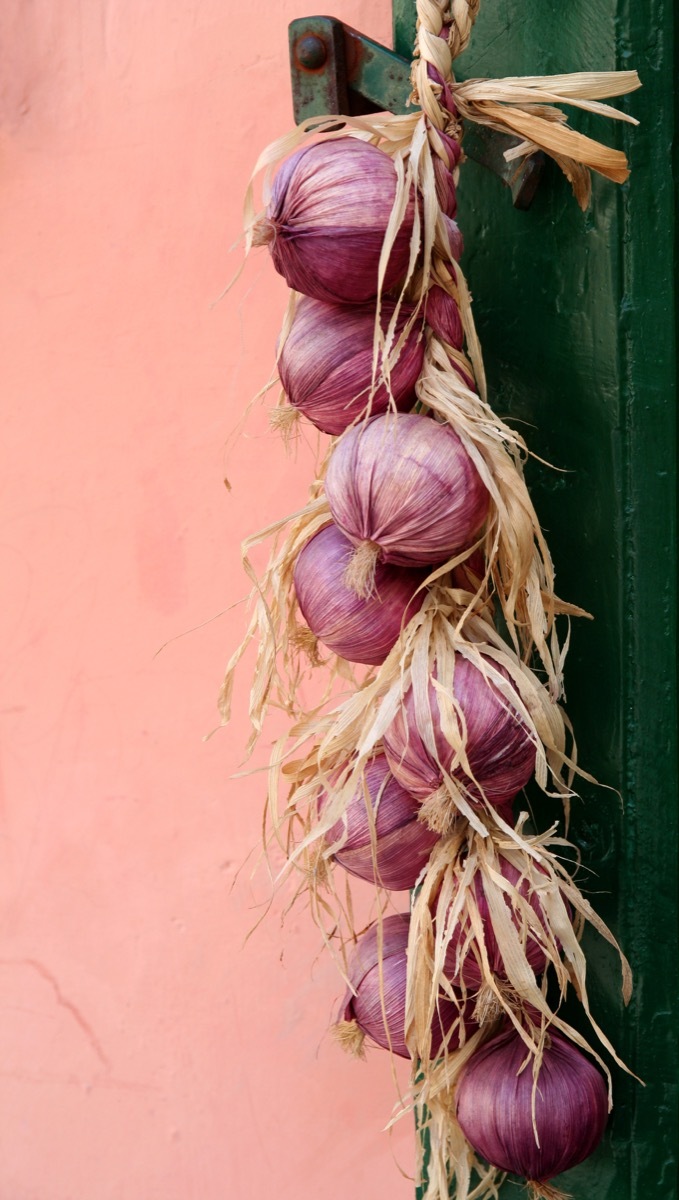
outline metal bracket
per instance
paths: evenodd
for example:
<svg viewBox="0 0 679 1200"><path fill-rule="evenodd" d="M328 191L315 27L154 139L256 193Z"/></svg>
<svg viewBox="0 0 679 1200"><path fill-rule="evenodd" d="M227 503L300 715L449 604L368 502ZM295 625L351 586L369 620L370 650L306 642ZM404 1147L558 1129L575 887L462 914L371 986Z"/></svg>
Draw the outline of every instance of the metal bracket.
<svg viewBox="0 0 679 1200"><path fill-rule="evenodd" d="M289 25L290 63L294 116L297 123L310 117L327 113L352 116L381 111L405 114L411 89L410 63L407 59L358 32L335 18L318 16L297 19ZM514 207L526 210L532 201L540 179L545 159L542 153L507 163L503 152L519 143L518 139L469 123L465 131L464 148L466 156L489 169L511 190Z"/></svg>

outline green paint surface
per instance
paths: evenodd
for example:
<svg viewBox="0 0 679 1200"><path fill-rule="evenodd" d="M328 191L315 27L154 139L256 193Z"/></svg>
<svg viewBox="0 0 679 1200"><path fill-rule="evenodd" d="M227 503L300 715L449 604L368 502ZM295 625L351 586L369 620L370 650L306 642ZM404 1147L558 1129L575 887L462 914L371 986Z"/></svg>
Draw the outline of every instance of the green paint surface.
<svg viewBox="0 0 679 1200"><path fill-rule="evenodd" d="M571 835L583 854L582 885L623 946L635 972L635 993L628 1011L622 1008L615 954L594 934L586 936L591 1001L596 1017L645 1087L614 1068L615 1109L603 1144L593 1157L558 1181L578 1200L669 1200L676 1196L676 1081L677 915L676 464L675 253L672 167L674 46L671 5L644 1L633 6L602 0L596 6L577 0L567 6L550 0L511 0L482 4L471 46L458 61L460 77L558 73L579 70L636 68L644 89L617 103L641 121L639 129L569 112L581 131L625 147L632 166L631 180L621 188L595 176L591 209L581 214L559 169L550 164L530 211L514 211L498 180L471 161L461 169L459 222L466 240L463 266L471 288L493 406L524 432L530 448L562 471L531 463L526 476L555 560L559 593L590 611L595 620L575 622L566 668L567 708L576 730L581 763L613 791L585 785L573 807ZM558 815L549 801L533 797L537 824L543 827ZM516 1186L506 1184L502 1196L516 1196ZM573 1005L572 1020L587 1030Z"/></svg>
<svg viewBox="0 0 679 1200"><path fill-rule="evenodd" d="M575 621L566 669L568 711L576 730L581 763L613 791L585 785L573 807L571 836L582 852L581 885L619 939L635 972L635 992L628 1011L622 1005L615 953L595 934L586 934L590 995L595 1016L645 1087L613 1067L615 1108L603 1143L593 1157L558 1180L576 1200L672 1200L676 1197L677 1061L677 806L675 207L672 150L675 121L673 16L670 3L598 1L507 0L482 4L471 45L457 63L460 78L635 68L644 89L616 103L641 121L638 129L569 111L570 122L586 133L625 148L632 167L631 179L621 188L595 176L592 205L582 214L566 181L551 162L529 212L515 211L499 180L472 161L461 168L459 221L467 246L462 263L471 288L494 408L522 430L532 450L562 471L531 463L527 471L532 496L556 563L558 592L593 613L594 621ZM536 823L542 828L559 814L548 800L533 795ZM403 3L394 14L409 23L414 5ZM501 1196L517 1197L516 1184L508 1181ZM585 1031L575 1003L570 1017Z"/></svg>

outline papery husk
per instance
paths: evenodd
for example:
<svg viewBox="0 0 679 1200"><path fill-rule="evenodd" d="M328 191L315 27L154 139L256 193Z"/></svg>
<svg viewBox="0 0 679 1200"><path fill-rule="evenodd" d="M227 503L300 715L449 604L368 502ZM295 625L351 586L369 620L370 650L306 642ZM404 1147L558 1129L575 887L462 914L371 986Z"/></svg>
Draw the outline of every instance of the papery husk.
<svg viewBox="0 0 679 1200"><path fill-rule="evenodd" d="M319 772L316 747L303 751L308 739L303 721L290 732L297 739L290 748L288 735L284 735L275 744L268 773L268 790L263 829L264 850L271 862L275 850L283 852L285 864L273 881L277 887L294 876L296 884L288 909L302 899L308 904L311 916L346 985L350 986L348 975L348 957L361 932L354 915L351 874L334 867L333 854L344 842L346 834L331 840L326 837L333 825L341 818L359 785L357 774L343 756L335 760L327 758ZM366 788L366 809L375 859L376 834L374 816ZM390 893L378 888L376 893L378 920L390 902ZM318 801L322 792L327 793L327 800L319 816ZM301 750L301 758L290 758Z"/></svg>
<svg viewBox="0 0 679 1200"><path fill-rule="evenodd" d="M474 948L484 974L484 987L495 995L505 1021L510 1020L524 1042L535 1089L539 1087L539 1071L553 1027L595 1058L606 1076L611 1107L611 1075L606 1063L588 1041L558 1014L569 983L574 985L597 1039L623 1069L629 1072L592 1016L586 990L586 963L578 941L585 919L617 950L621 960L623 997L626 1003L631 991L631 970L615 939L578 888L559 856L569 844L551 830L533 837L521 832L527 814L523 814L511 839L498 827L489 826L486 839L461 823L449 840L436 846L412 905L408 954L409 963L405 1037L412 1054L422 1053L413 1087L413 1101L420 1131L420 1173L427 1154L423 1200L469 1200L469 1163L475 1159L455 1117L455 1087L465 1064L480 1045L498 1031L498 1021L488 1021L461 1050L433 1062L428 1058L430 1015L436 994L455 995L445 970L446 953L456 922L470 922L464 950ZM500 982L491 972L474 887L475 874L481 872L490 918L507 974L507 982ZM558 998L552 1009L546 1001L546 975L539 984L523 950L529 932L545 950L550 978L556 978ZM546 919L543 925L527 899L502 876L500 854L519 870L538 896ZM483 1197L494 1196L501 1176L496 1172L484 1182Z"/></svg>
<svg viewBox="0 0 679 1200"><path fill-rule="evenodd" d="M467 1062L492 1034L495 1026L480 1029L457 1051L429 1065L423 1075L421 1068L413 1073L412 1100L418 1132L417 1147L416 1178L423 1200L447 1200L451 1196L457 1200L499 1200L500 1188L506 1177L505 1173L479 1159L464 1135L455 1117L454 1088Z"/></svg>
<svg viewBox="0 0 679 1200"><path fill-rule="evenodd" d="M553 1186L549 1183L529 1180L526 1185L528 1190L529 1200L571 1200L571 1194Z"/></svg>
<svg viewBox="0 0 679 1200"><path fill-rule="evenodd" d="M486 526L483 550L487 564L487 582L500 603L508 630L515 648L527 662L536 650L548 677L550 694L556 699L563 693L563 664L566 650L559 645L555 619L558 614L589 616L585 611L559 599L554 592L554 571L551 556L523 477L523 462L529 455L524 439L494 414L487 403L465 385L459 374L449 368L449 350L434 335L428 335L423 370L417 385L417 396L423 407L447 421L460 437L491 497L492 505Z"/></svg>
<svg viewBox="0 0 679 1200"><path fill-rule="evenodd" d="M608 1079L610 1099L610 1073L600 1056L584 1038L557 1014L570 984L574 987L599 1042L622 1068L627 1070L591 1013L586 984L586 962L579 939L585 920L618 952L621 966L623 1001L628 1003L632 986L631 969L615 938L581 892L560 857L570 843L556 835L556 825L541 835L524 834L525 813L510 836L500 825L489 825L485 839L461 823L448 840L435 846L412 904L409 950L411 989L409 997L407 1033L409 1046L425 1055L428 1035L427 1021L432 999L439 993L453 995L453 985L465 995L464 981L447 978L446 955L457 924L462 923L467 932L459 954L473 953L480 967L485 988L494 995L503 1013L513 1024L534 1059L534 1073L538 1075L547 1028L554 1028L597 1059ZM500 982L491 969L474 884L477 873L481 877L491 925L503 963L505 978ZM524 949L529 936L541 947L559 996L551 1009ZM502 859L510 862L525 883L527 896L502 875ZM544 921L530 904L531 894L538 898Z"/></svg>
<svg viewBox="0 0 679 1200"><path fill-rule="evenodd" d="M568 178L580 206L586 210L591 196L591 170L616 183L624 183L630 175L625 153L602 144L570 128L563 113L554 104L570 105L592 113L637 125L638 121L626 113L601 103L601 99L628 94L642 85L636 70L623 72L586 72L548 77L511 77L494 81L470 80L455 86L454 91L460 114L480 124L524 139L523 150L526 155L541 150L550 155Z"/></svg>

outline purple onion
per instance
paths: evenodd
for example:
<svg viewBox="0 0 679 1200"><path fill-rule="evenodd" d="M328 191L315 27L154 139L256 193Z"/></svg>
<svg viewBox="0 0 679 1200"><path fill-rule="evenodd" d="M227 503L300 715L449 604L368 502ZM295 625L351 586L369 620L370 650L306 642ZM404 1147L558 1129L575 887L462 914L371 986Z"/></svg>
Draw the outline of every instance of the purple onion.
<svg viewBox="0 0 679 1200"><path fill-rule="evenodd" d="M382 1007L379 960L379 926L376 921L359 940L349 965L349 979L357 995L347 992L341 1016L345 1022L355 1022L364 1035L368 1036L378 1045L404 1058L411 1058L405 1040L405 1024L407 949L410 919L409 914L395 914L384 919L382 923L382 988L386 1025ZM466 1037L475 1028L469 1014L470 1008L460 1001L460 1006L446 998L441 998L432 1028L432 1058L438 1054L449 1031L448 1050L458 1049L464 1032Z"/></svg>
<svg viewBox="0 0 679 1200"><path fill-rule="evenodd" d="M423 594L414 595L427 573L383 564L376 565L374 590L368 597L361 597L343 582L353 551L353 545L334 524L330 524L306 543L295 562L294 583L298 604L306 622L316 637L332 651L348 661L376 666L383 662L397 640L403 627L421 607Z"/></svg>
<svg viewBox="0 0 679 1200"><path fill-rule="evenodd" d="M330 303L360 303L374 298L378 292L378 268L383 242L396 195L397 177L392 158L371 144L349 137L310 145L296 151L280 167L273 181L271 198L266 215L254 229L253 245L268 244L275 267L292 289ZM411 197L390 254L383 286L387 291L405 275L408 266L415 205Z"/></svg>
<svg viewBox="0 0 679 1200"><path fill-rule="evenodd" d="M607 1090L603 1077L578 1048L558 1033L552 1033L545 1049L535 1093L535 1114L539 1146L533 1128L533 1074L531 1061L526 1065L527 1049L517 1031L512 1028L486 1044L472 1056L464 1070L457 1088L457 1118L465 1136L475 1151L495 1167L523 1176L536 1186L535 1193L540 1196L540 1185L581 1162L590 1155L601 1141L607 1120Z"/></svg>
<svg viewBox="0 0 679 1200"><path fill-rule="evenodd" d="M453 297L438 285L434 285L427 294L425 315L427 322L438 337L449 345L457 349L462 349L464 337L459 308Z"/></svg>
<svg viewBox="0 0 679 1200"><path fill-rule="evenodd" d="M488 512L489 494L461 441L451 427L424 415L388 413L346 431L330 457L325 483L327 499L336 524L364 554L368 568L378 560L410 567L438 563L467 547L478 534ZM359 570L357 580L347 580L361 592L365 582Z"/></svg>
<svg viewBox="0 0 679 1200"><path fill-rule="evenodd" d="M418 818L421 805L403 789L393 777L384 754L377 754L366 766L363 780L346 808L346 841L334 855L336 862L353 875L392 890L405 890L413 887L438 838ZM329 844L339 840L345 832L345 823L340 819L325 835ZM371 827L366 806L366 794L373 811L375 841L374 856L371 838ZM319 798L319 813L327 802L326 795Z"/></svg>
<svg viewBox="0 0 679 1200"><path fill-rule="evenodd" d="M536 747L518 712L513 708L509 699L467 658L456 652L451 694L463 713L466 729L466 755L474 781L459 764L453 767L454 750L442 731L437 693L431 681L428 690L428 710L417 714L412 687L405 694L403 704L384 736L384 748L394 775L413 796L424 801L443 784L442 767L460 783L472 804L482 802L481 788L490 803L499 808L515 797L534 772ZM428 750L418 727L432 721L436 756ZM489 660L489 665L510 680L505 670Z"/></svg>
<svg viewBox="0 0 679 1200"><path fill-rule="evenodd" d="M456 986L463 982L466 987L472 990L480 988L484 982L483 972L472 940L463 959L458 962L458 957L470 931L469 922L459 923L454 928L446 953L446 975ZM494 931L482 875L477 871L473 885L475 898L483 928L483 935L490 968L494 976L500 980L506 979L504 962ZM548 923L537 892L532 890L526 878L504 857L500 856L500 873L532 908L544 928ZM541 943L528 932L525 947L526 959L537 977L546 969L547 957ZM523 922L519 913L512 908L509 897L503 892L502 897L510 912L511 918L518 930ZM521 878L521 882L517 890L516 885Z"/></svg>
<svg viewBox="0 0 679 1200"><path fill-rule="evenodd" d="M390 372L391 400L386 385L380 384L371 399L375 305L347 306L332 305L308 297L302 299L297 307L290 332L283 346L278 363L281 382L290 403L325 433L338 435L368 410L374 414L385 412L393 403L397 409L409 409L415 401L415 385L422 369L424 345L419 326L413 325ZM382 302L380 316L385 333L395 310L395 302L385 297ZM399 339L412 312L412 307L402 306L396 323L395 340Z"/></svg>

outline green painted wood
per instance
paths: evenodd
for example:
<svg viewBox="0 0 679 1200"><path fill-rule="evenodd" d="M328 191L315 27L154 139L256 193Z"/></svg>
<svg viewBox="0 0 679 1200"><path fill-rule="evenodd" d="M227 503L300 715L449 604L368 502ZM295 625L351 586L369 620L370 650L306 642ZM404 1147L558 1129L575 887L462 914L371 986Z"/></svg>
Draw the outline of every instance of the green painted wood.
<svg viewBox="0 0 679 1200"><path fill-rule="evenodd" d="M415 0L392 0L392 17L393 47L395 51L405 59L411 59L415 39L416 27L416 5Z"/></svg>
<svg viewBox="0 0 679 1200"><path fill-rule="evenodd" d="M571 837L580 846L593 902L622 941L636 973L636 990L629 1011L622 1010L615 956L595 935L585 937L594 1014L646 1085L645 1089L614 1069L615 1109L604 1143L592 1158L559 1180L576 1200L672 1200L676 1195L676 1027L671 1015L679 992L677 972L677 871L676 492L675 225L672 172L674 33L671 6L658 0L600 0L596 7L582 0L509 0L482 4L472 44L458 62L461 77L636 67L645 87L623 103L643 123L637 130L572 115L579 129L625 145L634 171L624 189L596 179L591 209L582 215L557 169L550 165L529 213L513 210L497 181L471 161L461 170L459 221L467 243L463 264L470 282L494 407L520 425L534 451L566 471L560 474L534 463L528 469L531 491L557 565L559 592L590 610L596 620L576 623L567 669L568 710L576 728L581 761L615 792L586 786L574 808ZM547 824L555 813L548 802L533 796L537 824ZM502 1197L517 1196L515 1184L506 1183Z"/></svg>

